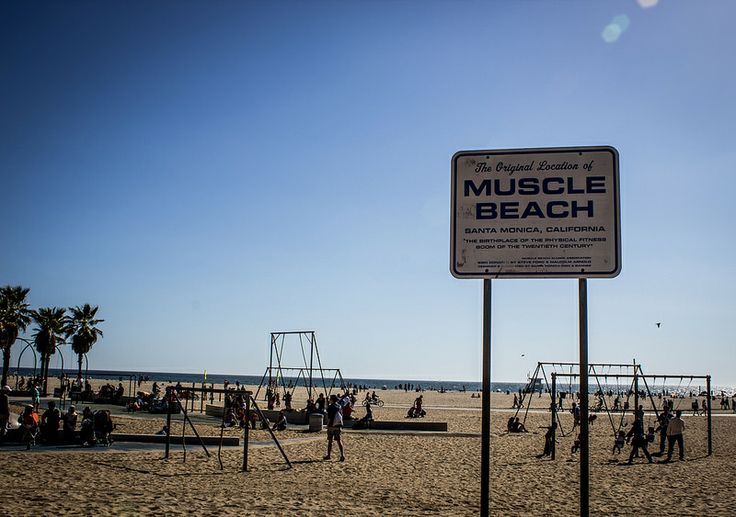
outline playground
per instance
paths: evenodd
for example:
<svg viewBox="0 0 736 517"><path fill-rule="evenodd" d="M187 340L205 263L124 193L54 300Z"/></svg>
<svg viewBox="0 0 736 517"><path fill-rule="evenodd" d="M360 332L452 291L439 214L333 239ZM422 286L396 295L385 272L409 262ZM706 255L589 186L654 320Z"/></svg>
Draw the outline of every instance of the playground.
<svg viewBox="0 0 736 517"><path fill-rule="evenodd" d="M84 508L90 511L126 513L138 508L174 514L213 512L212 501L218 501L217 514L320 513L338 507L347 514L393 513L403 515L427 514L428 508L441 515L469 515L477 512L479 455L480 401L465 392L424 392L427 418L448 422L449 432L442 435L400 434L373 434L361 431L344 433L347 462L322 461L326 445L324 432L314 435L289 431L278 435L293 466L290 470L264 430L251 435L253 442L265 443L250 450L249 473L242 473L242 445L223 449L223 471L214 454L208 459L189 432L187 463L183 462L182 445L172 445L170 461L163 460L163 449L115 453L116 443L107 454L34 452L31 460L24 452L0 451L4 476L15 476L7 491L8 510L20 514L29 511L27 496L40 483L48 483L54 490L59 511ZM628 467L610 453L611 429L603 414L591 429L592 513L626 513L625 508L635 507L640 514L673 515L727 515L736 503L731 487L732 466L736 456L736 417L713 406L713 456L707 457L707 417L686 415L686 462L648 465L644 460ZM494 393L492 427L492 492L494 513L506 515L530 514L569 515L574 512L577 493L577 457L570 454L574 436L559 437L556 461L535 459L543 446L543 426L549 425L548 394L534 395L534 404L527 417L528 434L506 434L505 421L514 414L512 394ZM158 432L165 415L120 415L121 431ZM375 411L378 418L401 412L416 394L395 390L378 391L386 403ZM211 417L191 417L202 435L217 435L217 425ZM569 409L558 413L565 428L573 427ZM104 482L105 489L90 497L87 487ZM697 485L700 496L694 500L691 495ZM690 400L686 397L680 406L690 407ZM308 441L291 440L316 435ZM173 434L181 432L174 421ZM295 400L305 397L297 390ZM34 503L41 512L43 502Z"/></svg>

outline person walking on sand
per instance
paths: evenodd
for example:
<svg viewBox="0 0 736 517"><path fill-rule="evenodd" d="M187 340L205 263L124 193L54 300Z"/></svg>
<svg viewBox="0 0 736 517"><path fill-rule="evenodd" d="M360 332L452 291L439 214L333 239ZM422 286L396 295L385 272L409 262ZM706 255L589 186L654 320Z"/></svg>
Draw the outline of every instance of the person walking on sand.
<svg viewBox="0 0 736 517"><path fill-rule="evenodd" d="M631 429L626 435L627 441L631 440L632 449L628 461L629 466L633 463L633 459L640 449L641 449L650 464L653 462L652 458L647 448L647 443L643 428L643 422L639 420L635 419Z"/></svg>
<svg viewBox="0 0 736 517"><path fill-rule="evenodd" d="M327 455L323 458L327 460L331 459L333 440L336 441L340 452L340 461L345 461L343 445L341 441L341 430L343 423L342 412L341 407L338 403L337 395L330 395L330 403L327 409L328 422L327 425L327 432L328 444Z"/></svg>
<svg viewBox="0 0 736 517"><path fill-rule="evenodd" d="M580 408L574 401L572 404L571 412L573 416L574 420L573 425L573 432L576 428L580 427L580 419L581 417Z"/></svg>
<svg viewBox="0 0 736 517"><path fill-rule="evenodd" d="M698 416L699 414L699 406L698 399L693 399L692 404L691 402L692 413L693 411L692 416Z"/></svg>
<svg viewBox="0 0 736 517"><path fill-rule="evenodd" d="M685 427L684 421L681 419L682 414L682 410L677 410L676 415L669 423L667 427L668 451L666 462L670 462L671 460L674 448L674 444L677 443L679 450L679 458L682 462L684 459L684 441L683 434Z"/></svg>

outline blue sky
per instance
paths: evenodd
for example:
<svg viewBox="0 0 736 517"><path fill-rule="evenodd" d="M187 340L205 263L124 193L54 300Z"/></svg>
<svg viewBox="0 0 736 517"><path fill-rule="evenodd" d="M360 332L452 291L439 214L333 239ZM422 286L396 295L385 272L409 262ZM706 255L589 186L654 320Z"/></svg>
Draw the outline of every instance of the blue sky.
<svg viewBox="0 0 736 517"><path fill-rule="evenodd" d="M589 281L590 360L626 363L635 357L654 373L712 373L716 384L736 384L733 321L735 308L733 205L736 121L734 56L736 3L635 0L614 2L457 1L285 2L4 2L0 8L0 173L2 177L0 283L30 286L32 306L99 304L105 336L89 356L92 368L260 374L267 364L269 331L316 329L324 366L339 367L346 376L479 380L481 368L481 281L453 279L449 272L450 157L459 149L614 145L621 156L623 271L617 279ZM537 360L575 360L577 352L577 286L575 280L506 280L493 283L493 378L500 381L523 380Z"/></svg>

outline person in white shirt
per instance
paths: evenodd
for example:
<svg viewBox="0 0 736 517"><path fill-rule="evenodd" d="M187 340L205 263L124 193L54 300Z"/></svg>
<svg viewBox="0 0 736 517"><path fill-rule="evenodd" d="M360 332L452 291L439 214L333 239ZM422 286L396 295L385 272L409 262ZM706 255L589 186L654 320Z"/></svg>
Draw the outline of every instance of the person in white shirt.
<svg viewBox="0 0 736 517"><path fill-rule="evenodd" d="M677 443L679 448L679 457L681 461L684 460L684 443L683 434L685 427L684 421L681 419L682 414L682 410L677 410L676 415L669 423L667 427L668 453L666 461L671 461L675 443Z"/></svg>

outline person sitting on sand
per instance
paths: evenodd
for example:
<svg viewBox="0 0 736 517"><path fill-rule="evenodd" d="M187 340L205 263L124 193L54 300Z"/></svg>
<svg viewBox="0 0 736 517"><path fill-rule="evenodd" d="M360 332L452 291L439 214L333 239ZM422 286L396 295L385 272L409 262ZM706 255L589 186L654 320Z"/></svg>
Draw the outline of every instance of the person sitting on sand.
<svg viewBox="0 0 736 517"><path fill-rule="evenodd" d="M233 408L230 408L225 414L223 425L226 427L232 427L235 425L237 420L235 412Z"/></svg>
<svg viewBox="0 0 736 517"><path fill-rule="evenodd" d="M544 449L542 453L536 456L539 459L551 455L554 442L555 438L556 427L556 423L552 423L552 425L546 428Z"/></svg>
<svg viewBox="0 0 736 517"><path fill-rule="evenodd" d="M365 408L366 412L365 416L358 420L357 425L358 428L365 428L370 429L373 421L373 415L371 406L370 402L365 402Z"/></svg>
<svg viewBox="0 0 736 517"><path fill-rule="evenodd" d="M515 433L524 433L528 432L524 425L517 416L513 421L512 425L511 430L510 432Z"/></svg>
<svg viewBox="0 0 736 517"><path fill-rule="evenodd" d="M279 413L278 419L272 427L272 431L285 431L287 428L286 410L282 409Z"/></svg>
<svg viewBox="0 0 736 517"><path fill-rule="evenodd" d="M48 401L48 409L43 414L41 420L41 430L44 440L49 443L54 443L58 441L58 432L62 418L61 414L54 401Z"/></svg>
<svg viewBox="0 0 736 517"><path fill-rule="evenodd" d="M426 416L426 411L422 409L422 395L415 399L414 404L409 410L406 417L413 418L417 418Z"/></svg>
<svg viewBox="0 0 736 517"><path fill-rule="evenodd" d="M324 414L325 413L326 405L326 401L325 397L323 393L320 393L316 401L316 408L317 412Z"/></svg>
<svg viewBox="0 0 736 517"><path fill-rule="evenodd" d="M70 443L74 440L74 438L78 416L74 405L70 405L67 412L63 416L63 434L65 442Z"/></svg>
<svg viewBox="0 0 736 517"><path fill-rule="evenodd" d="M513 427L515 418L516 417L512 416L508 419L507 424L507 432L512 432Z"/></svg>
<svg viewBox="0 0 736 517"><path fill-rule="evenodd" d="M423 395L420 395L415 399L414 404L415 409L416 407L417 412L421 413L422 409L423 401Z"/></svg>
<svg viewBox="0 0 736 517"><path fill-rule="evenodd" d="M343 418L348 420L352 419L353 406L352 405L349 399L345 400L346 399L343 399L342 410Z"/></svg>
<svg viewBox="0 0 736 517"><path fill-rule="evenodd" d="M305 409L306 414L309 415L317 412L317 410L315 402L310 398L307 402Z"/></svg>
<svg viewBox="0 0 736 517"><path fill-rule="evenodd" d="M119 403L122 399L125 391L122 383L119 383L114 395L114 400Z"/></svg>
<svg viewBox="0 0 736 517"><path fill-rule="evenodd" d="M89 407L85 407L82 416L82 421L80 427L80 439L82 447L87 446L94 446L96 443L94 431L93 415Z"/></svg>

